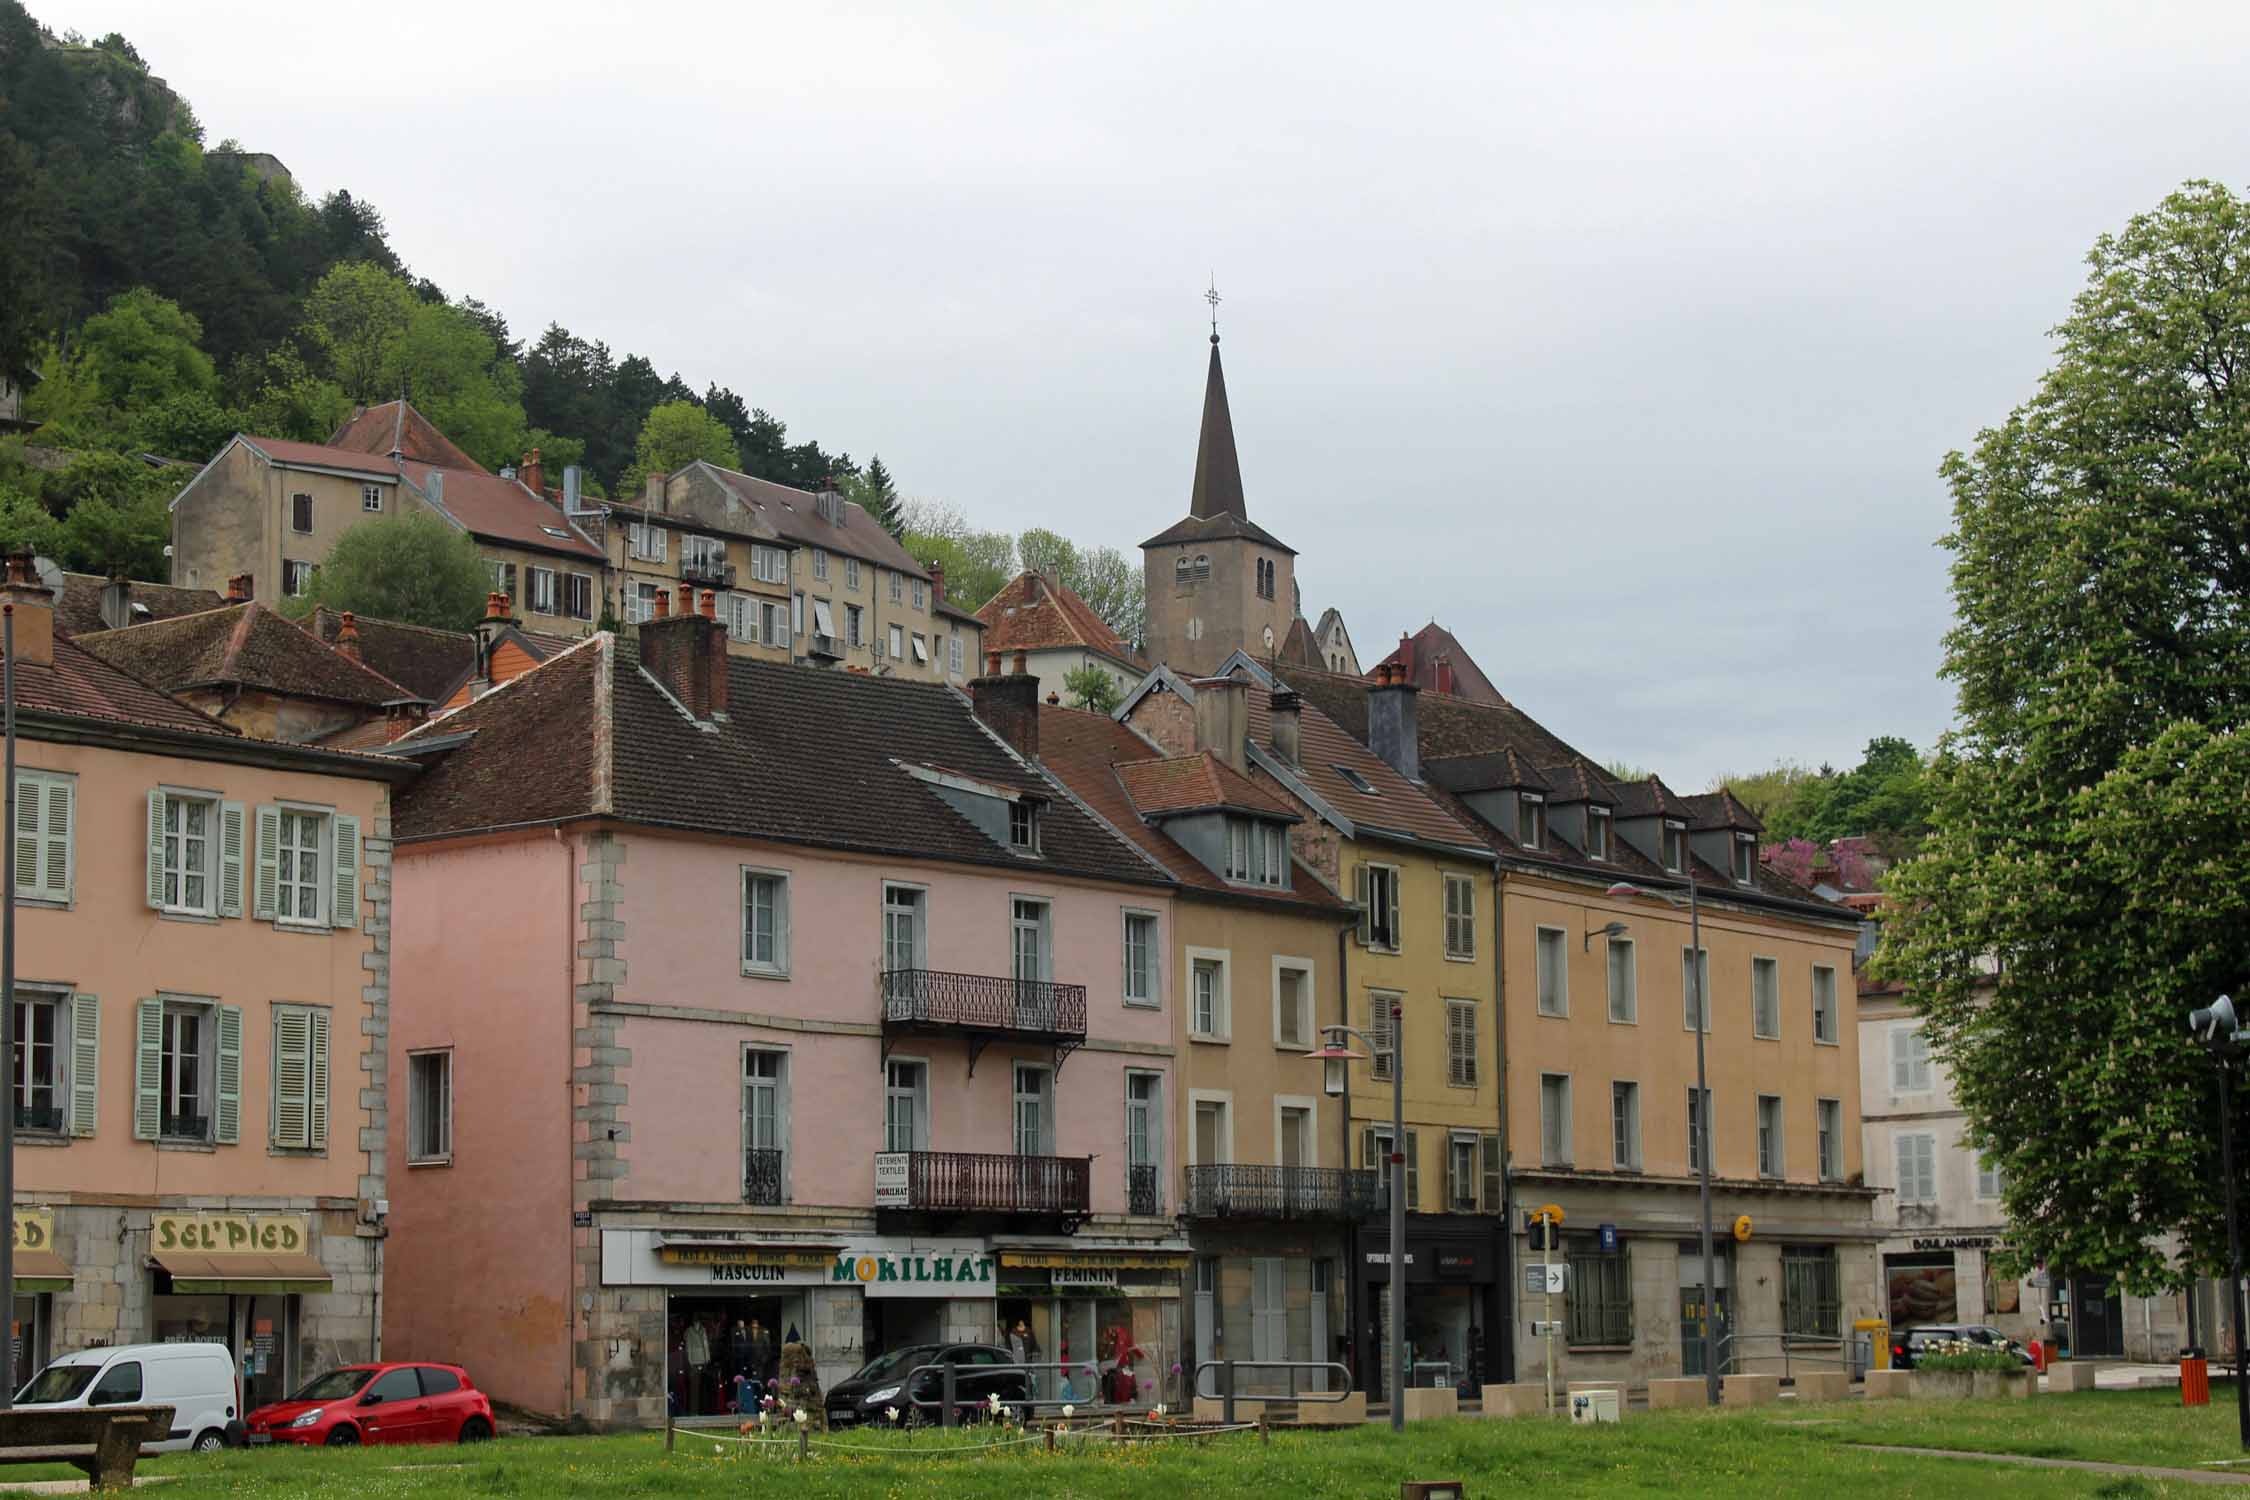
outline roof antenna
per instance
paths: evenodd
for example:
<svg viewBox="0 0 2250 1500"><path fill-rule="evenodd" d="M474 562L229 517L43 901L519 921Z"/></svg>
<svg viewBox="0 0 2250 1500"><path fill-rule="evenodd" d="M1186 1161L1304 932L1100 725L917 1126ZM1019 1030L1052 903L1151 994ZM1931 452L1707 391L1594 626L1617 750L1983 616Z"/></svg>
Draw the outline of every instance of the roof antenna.
<svg viewBox="0 0 2250 1500"><path fill-rule="evenodd" d="M1211 341L1215 346L1219 341L1216 322L1216 309L1222 298L1215 290L1215 269L1211 275L1209 288L1203 296L1210 306L1211 332Z"/></svg>

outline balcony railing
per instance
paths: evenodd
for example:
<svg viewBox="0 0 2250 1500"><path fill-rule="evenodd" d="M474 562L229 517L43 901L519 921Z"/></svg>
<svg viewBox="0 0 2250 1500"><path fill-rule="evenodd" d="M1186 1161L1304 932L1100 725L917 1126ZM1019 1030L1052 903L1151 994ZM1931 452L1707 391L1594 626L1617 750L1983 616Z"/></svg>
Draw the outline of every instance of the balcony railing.
<svg viewBox="0 0 2250 1500"><path fill-rule="evenodd" d="M950 1030L1031 1038L1082 1041L1087 1034L1087 990L1083 985L918 969L884 971L878 978L885 1028L896 1030Z"/></svg>
<svg viewBox="0 0 2250 1500"><path fill-rule="evenodd" d="M205 1140L210 1137L209 1116L198 1114L177 1114L166 1112L161 1115L160 1132L163 1137L170 1139Z"/></svg>
<svg viewBox="0 0 2250 1500"><path fill-rule="evenodd" d="M1082 1219L1090 1209L1091 1158L1035 1156L989 1153L905 1152L903 1195L887 1202L879 1190L877 1206L921 1211L1055 1216Z"/></svg>
<svg viewBox="0 0 2250 1500"><path fill-rule="evenodd" d="M680 563L680 576L685 581L706 583L721 587L733 588L737 576L735 565L722 561L684 556Z"/></svg>
<svg viewBox="0 0 2250 1500"><path fill-rule="evenodd" d="M42 1132L60 1132L63 1127L63 1110L59 1104L26 1104L20 1103L15 1106L15 1126L19 1129Z"/></svg>
<svg viewBox="0 0 2250 1500"><path fill-rule="evenodd" d="M1153 1165L1130 1165L1128 1169L1127 1188L1128 1214L1153 1216L1161 1212L1157 1167Z"/></svg>
<svg viewBox="0 0 2250 1500"><path fill-rule="evenodd" d="M1383 1203L1376 1172L1365 1170L1226 1164L1187 1167L1184 1212L1191 1218L1235 1218L1276 1220L1357 1219L1372 1216Z"/></svg>
<svg viewBox="0 0 2250 1500"><path fill-rule="evenodd" d="M784 1202L784 1154L781 1149L753 1148L745 1149L744 1190L745 1201L751 1205L778 1206Z"/></svg>

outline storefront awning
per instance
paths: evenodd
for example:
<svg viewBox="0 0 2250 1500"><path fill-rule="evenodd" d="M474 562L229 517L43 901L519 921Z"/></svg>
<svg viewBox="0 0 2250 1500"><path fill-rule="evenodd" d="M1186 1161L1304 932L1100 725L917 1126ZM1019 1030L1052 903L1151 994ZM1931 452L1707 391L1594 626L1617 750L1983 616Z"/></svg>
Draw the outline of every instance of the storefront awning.
<svg viewBox="0 0 2250 1500"><path fill-rule="evenodd" d="M18 1245L13 1254L14 1286L19 1293L63 1292L71 1290L73 1274L68 1264L53 1249L30 1249Z"/></svg>
<svg viewBox="0 0 2250 1500"><path fill-rule="evenodd" d="M999 1251L1001 1266L1010 1269L1069 1269L1078 1270L1133 1269L1172 1271L1186 1270L1192 1258L1187 1252L1141 1251L1073 1251L1028 1248Z"/></svg>
<svg viewBox="0 0 2250 1500"><path fill-rule="evenodd" d="M282 1294L325 1291L331 1286L330 1272L310 1253L225 1253L164 1249L155 1254L156 1263L171 1275L173 1292L183 1294Z"/></svg>

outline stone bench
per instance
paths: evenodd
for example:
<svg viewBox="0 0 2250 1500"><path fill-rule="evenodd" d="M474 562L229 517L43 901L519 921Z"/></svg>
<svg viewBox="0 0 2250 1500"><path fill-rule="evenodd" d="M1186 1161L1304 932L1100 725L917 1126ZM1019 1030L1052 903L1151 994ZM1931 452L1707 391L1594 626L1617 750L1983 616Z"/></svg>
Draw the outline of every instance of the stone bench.
<svg viewBox="0 0 2250 1500"><path fill-rule="evenodd" d="M1487 1417L1509 1418L1536 1415L1545 1410L1546 1400L1544 1387L1540 1384L1515 1383L1511 1384L1486 1384L1481 1387L1482 1414Z"/></svg>
<svg viewBox="0 0 2250 1500"><path fill-rule="evenodd" d="M1456 1391L1452 1387L1438 1388L1408 1387L1404 1392L1404 1419L1414 1421L1454 1417L1458 1415L1458 1399Z"/></svg>
<svg viewBox="0 0 2250 1500"><path fill-rule="evenodd" d="M1776 1374L1730 1374L1722 1377L1722 1404L1729 1406L1744 1406L1768 1404L1778 1401L1781 1377Z"/></svg>
<svg viewBox="0 0 2250 1500"><path fill-rule="evenodd" d="M1847 1373L1841 1370L1806 1372L1795 1375L1793 1384L1799 1402L1830 1402L1849 1398L1851 1381Z"/></svg>
<svg viewBox="0 0 2250 1500"><path fill-rule="evenodd" d="M1341 1401L1318 1400L1300 1397L1296 1407L1296 1420L1299 1426L1361 1426L1367 1421L1367 1397L1365 1391L1354 1391L1345 1394Z"/></svg>
<svg viewBox="0 0 2250 1500"><path fill-rule="evenodd" d="M2095 1364L2066 1360L2049 1364L2046 1389L2050 1392L2072 1392L2096 1389L2097 1368Z"/></svg>
<svg viewBox="0 0 2250 1500"><path fill-rule="evenodd" d="M1705 1407L1708 1403L1706 1381L1702 1376L1651 1379L1648 1383L1648 1399L1650 1410Z"/></svg>
<svg viewBox="0 0 2250 1500"><path fill-rule="evenodd" d="M167 1440L175 1408L168 1406L114 1406L94 1408L20 1408L0 1412L0 1464L68 1463L86 1473L93 1489L129 1489L142 1444Z"/></svg>
<svg viewBox="0 0 2250 1500"><path fill-rule="evenodd" d="M1912 1396L1912 1371L1896 1369L1870 1369L1865 1375L1865 1396L1870 1399L1907 1399Z"/></svg>

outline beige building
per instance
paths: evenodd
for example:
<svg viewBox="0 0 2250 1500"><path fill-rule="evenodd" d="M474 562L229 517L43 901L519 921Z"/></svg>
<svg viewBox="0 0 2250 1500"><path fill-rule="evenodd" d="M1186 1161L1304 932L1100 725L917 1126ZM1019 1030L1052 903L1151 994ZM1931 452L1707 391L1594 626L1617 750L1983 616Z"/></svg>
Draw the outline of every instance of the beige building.
<svg viewBox="0 0 2250 1500"><path fill-rule="evenodd" d="M781 661L793 660L799 647L790 582L792 546L726 485L704 482L695 467L669 475L651 475L639 504L600 502L603 518L598 528L614 580L615 612L621 622L632 627L658 617L659 600L676 600L680 587L713 592L731 653Z"/></svg>
<svg viewBox="0 0 2250 1500"><path fill-rule="evenodd" d="M1073 701L1066 681L1072 673L1095 668L1111 679L1118 702L1138 685L1147 670L1128 644L1075 591L1050 574L1028 570L1012 580L976 613L983 630L984 649L1010 662L1021 660L1020 670L1037 678L1041 700L1057 694L1066 703Z"/></svg>

